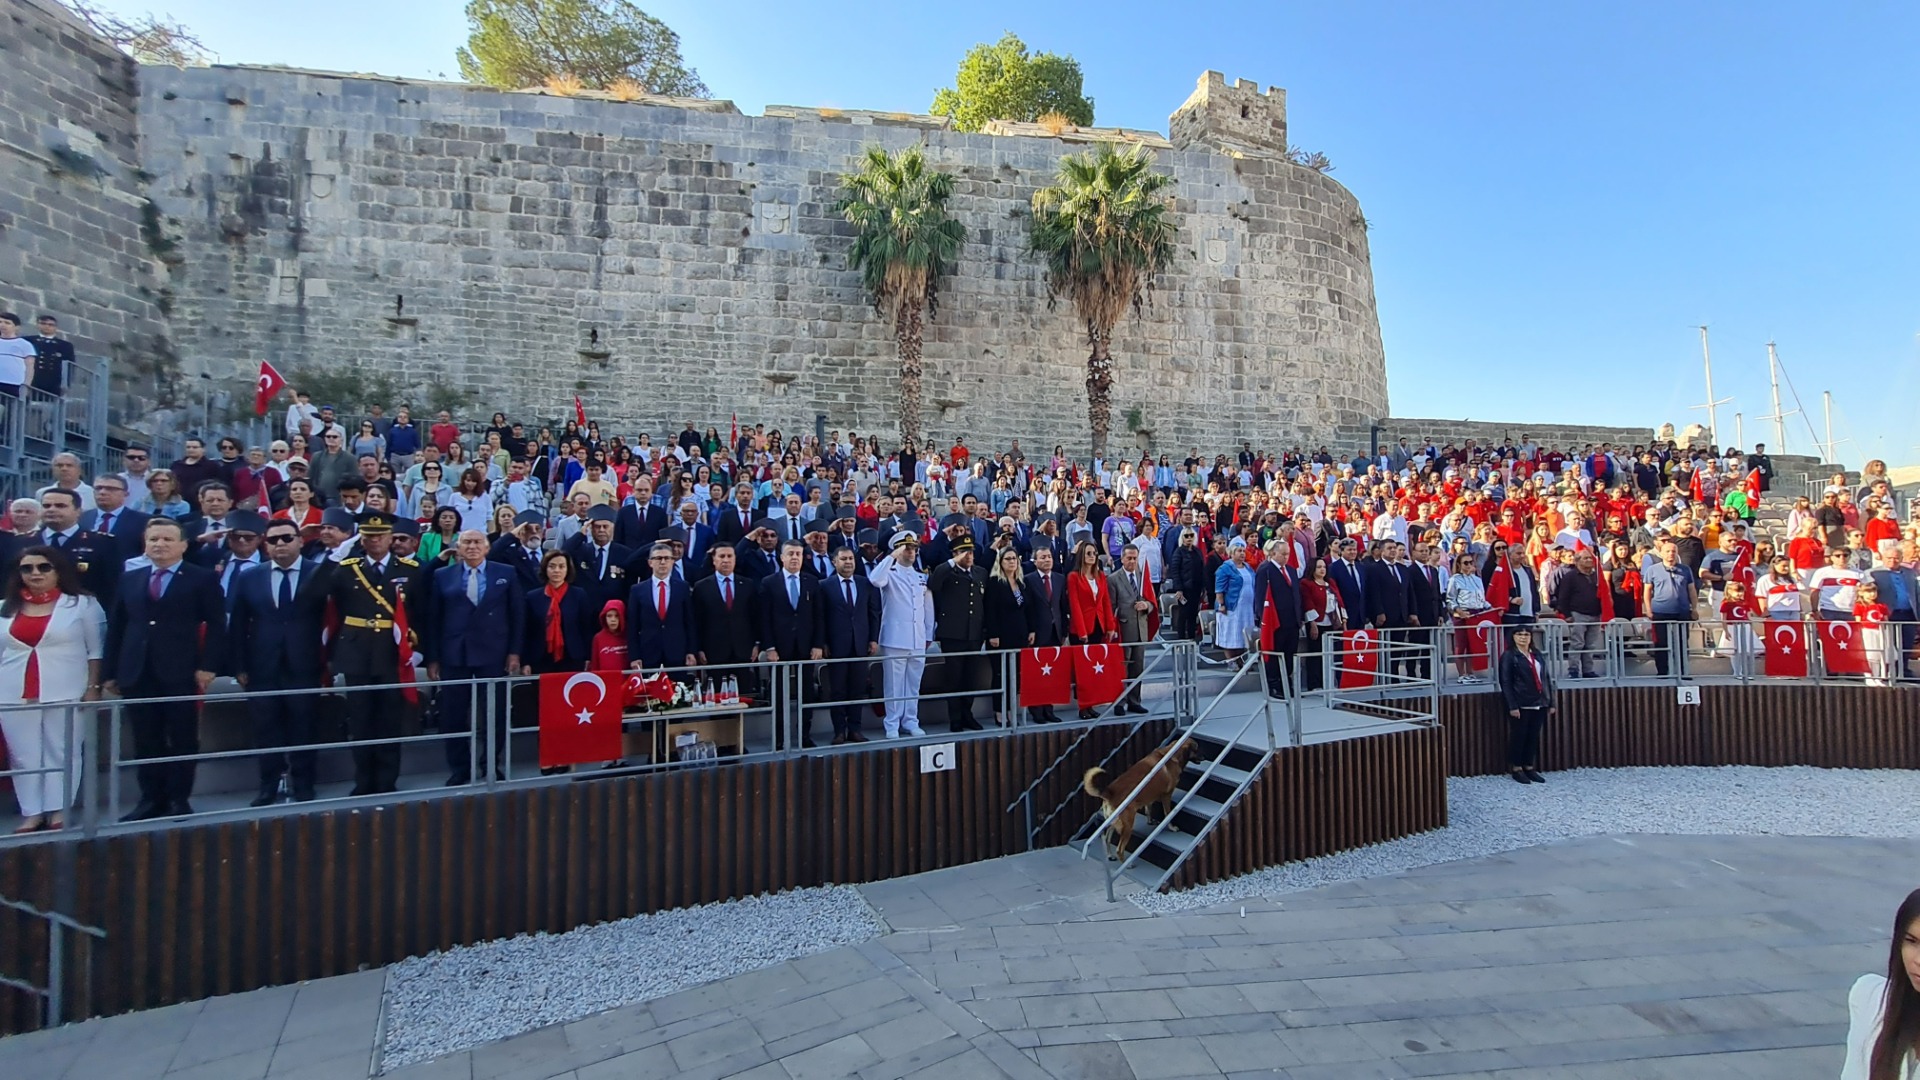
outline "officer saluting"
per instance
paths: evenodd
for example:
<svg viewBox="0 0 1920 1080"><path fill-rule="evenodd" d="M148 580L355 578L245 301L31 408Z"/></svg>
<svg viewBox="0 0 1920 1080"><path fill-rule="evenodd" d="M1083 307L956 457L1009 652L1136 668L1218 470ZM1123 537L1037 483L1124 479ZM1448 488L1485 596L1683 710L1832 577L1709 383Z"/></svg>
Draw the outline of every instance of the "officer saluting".
<svg viewBox="0 0 1920 1080"><path fill-rule="evenodd" d="M359 553L341 559L327 586L341 623L331 658L332 669L343 675L347 687L390 686L399 682L400 649L394 624L418 569L416 561L391 554L393 518L376 510L359 521ZM402 698L398 688L352 692L347 695L349 736L355 741L396 738L401 734ZM402 750L398 744L354 748L355 780L353 796L395 792Z"/></svg>

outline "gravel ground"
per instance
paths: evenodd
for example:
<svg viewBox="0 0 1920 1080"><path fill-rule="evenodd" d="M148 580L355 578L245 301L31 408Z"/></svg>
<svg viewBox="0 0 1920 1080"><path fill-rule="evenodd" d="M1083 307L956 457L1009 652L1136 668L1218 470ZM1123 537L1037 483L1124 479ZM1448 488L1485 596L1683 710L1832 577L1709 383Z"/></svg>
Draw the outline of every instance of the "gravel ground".
<svg viewBox="0 0 1920 1080"><path fill-rule="evenodd" d="M1900 770L1849 770L1741 767L1580 769L1546 774L1547 785L1519 785L1502 776L1448 779L1450 826L1432 832L1325 857L1270 868L1174 894L1143 892L1131 898L1150 913L1173 913L1253 897L1266 897L1584 836L1620 834L1920 837L1920 772Z"/></svg>
<svg viewBox="0 0 1920 1080"><path fill-rule="evenodd" d="M438 952L392 965L387 976L383 1072L541 1027L648 1000L810 954L871 939L883 932L883 924L854 887L803 889L626 919L550 935L521 936Z"/></svg>

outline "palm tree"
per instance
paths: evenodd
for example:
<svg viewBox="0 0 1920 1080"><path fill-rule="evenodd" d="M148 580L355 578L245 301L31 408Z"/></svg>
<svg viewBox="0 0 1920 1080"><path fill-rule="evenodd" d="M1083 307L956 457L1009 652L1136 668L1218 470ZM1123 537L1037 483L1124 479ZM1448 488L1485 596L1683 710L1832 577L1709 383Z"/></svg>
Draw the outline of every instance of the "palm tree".
<svg viewBox="0 0 1920 1080"><path fill-rule="evenodd" d="M918 145L890 155L881 145L867 146L857 171L841 176L842 199L835 208L858 230L849 254L850 266L863 272L863 283L877 311L889 315L893 324L901 382L900 440L904 446L919 447L922 393L922 340L924 320L936 311L939 275L953 270L966 234L963 224L949 215L945 206L953 191L953 177L929 167Z"/></svg>
<svg viewBox="0 0 1920 1080"><path fill-rule="evenodd" d="M1150 299L1154 276L1170 263L1174 250L1171 200L1163 193L1175 182L1170 175L1151 171L1154 155L1139 143L1122 150L1104 143L1096 151L1062 157L1054 186L1038 190L1032 198L1031 247L1045 261L1050 310L1064 296L1086 327L1090 348L1086 383L1093 454L1104 457L1111 418L1113 367L1110 349L1113 328L1130 307L1137 313Z"/></svg>

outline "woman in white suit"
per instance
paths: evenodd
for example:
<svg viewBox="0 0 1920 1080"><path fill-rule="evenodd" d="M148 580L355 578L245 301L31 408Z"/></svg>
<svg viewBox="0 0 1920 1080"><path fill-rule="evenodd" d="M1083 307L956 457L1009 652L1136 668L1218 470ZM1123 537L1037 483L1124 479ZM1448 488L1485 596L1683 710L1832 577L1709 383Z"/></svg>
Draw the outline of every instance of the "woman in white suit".
<svg viewBox="0 0 1920 1080"><path fill-rule="evenodd" d="M1920 889L1909 894L1895 915L1887 974L1866 974L1854 983L1848 997L1850 1020L1841 1080L1916 1080L1920 1075L1916 1054L1920 1052Z"/></svg>
<svg viewBox="0 0 1920 1080"><path fill-rule="evenodd" d="M12 781L24 820L16 834L60 828L77 791L83 754L86 714L68 705L99 700L106 619L100 604L83 590L73 563L50 546L36 545L23 549L0 590L0 722L14 770L42 770L16 773Z"/></svg>

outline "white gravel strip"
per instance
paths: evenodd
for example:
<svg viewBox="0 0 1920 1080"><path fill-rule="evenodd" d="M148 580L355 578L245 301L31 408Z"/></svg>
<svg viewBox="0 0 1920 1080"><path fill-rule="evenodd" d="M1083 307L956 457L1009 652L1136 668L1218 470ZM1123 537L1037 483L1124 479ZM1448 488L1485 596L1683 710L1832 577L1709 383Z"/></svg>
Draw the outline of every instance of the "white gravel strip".
<svg viewBox="0 0 1920 1080"><path fill-rule="evenodd" d="M1614 834L1849 836L1894 838L1920 836L1920 771L1737 767L1667 767L1577 770L1548 773L1546 785L1518 785L1505 775L1448 779L1450 826L1439 830L1334 855L1265 869L1170 895L1142 890L1131 899L1149 913L1172 913L1253 897L1267 897L1578 837Z"/></svg>
<svg viewBox="0 0 1920 1080"><path fill-rule="evenodd" d="M382 1071L392 1070L552 1024L565 1022L878 936L885 926L853 886L801 889L630 918L550 935L521 936L456 948L402 961L388 970Z"/></svg>

